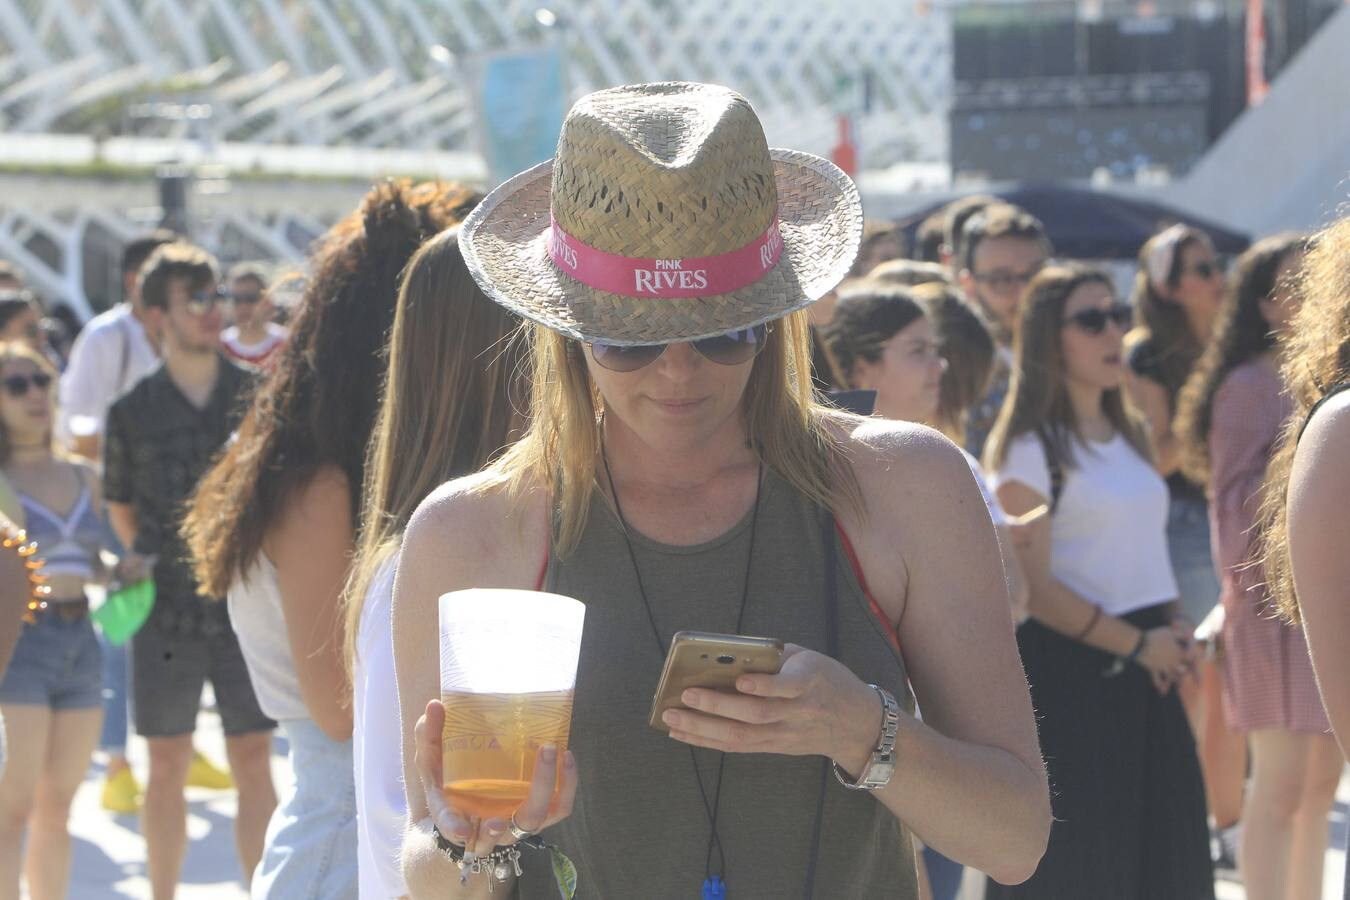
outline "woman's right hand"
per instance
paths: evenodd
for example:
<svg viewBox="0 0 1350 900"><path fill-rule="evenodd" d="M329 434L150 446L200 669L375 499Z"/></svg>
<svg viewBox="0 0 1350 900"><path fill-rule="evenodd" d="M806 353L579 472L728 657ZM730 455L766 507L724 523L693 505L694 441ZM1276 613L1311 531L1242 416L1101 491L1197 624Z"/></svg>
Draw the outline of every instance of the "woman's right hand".
<svg viewBox="0 0 1350 900"><path fill-rule="evenodd" d="M495 847L509 845L516 842L509 832L509 821L495 818L482 820L452 809L446 799L443 789L443 764L442 739L445 709L439 700L431 700L416 724L414 734L416 767L422 782L432 821L447 840L466 848L466 853L482 856L492 852ZM560 758L555 747L542 747L537 756L527 799L515 812L514 819L518 828L534 834L571 815L578 785L578 775L572 751L564 751ZM558 789L555 801L555 784Z"/></svg>
<svg viewBox="0 0 1350 900"><path fill-rule="evenodd" d="M1161 626L1146 631L1144 635L1144 645L1136 658L1138 663L1147 670L1159 694L1166 694L1189 667L1191 654L1178 638L1176 632L1169 626Z"/></svg>

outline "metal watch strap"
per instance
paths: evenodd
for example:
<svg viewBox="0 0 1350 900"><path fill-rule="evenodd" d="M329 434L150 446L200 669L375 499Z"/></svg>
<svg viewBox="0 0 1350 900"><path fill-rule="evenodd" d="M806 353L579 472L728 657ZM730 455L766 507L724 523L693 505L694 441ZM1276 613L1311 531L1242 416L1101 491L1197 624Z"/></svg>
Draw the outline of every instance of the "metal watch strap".
<svg viewBox="0 0 1350 900"><path fill-rule="evenodd" d="M900 709L895 697L888 691L875 684L869 684L877 692L882 704L882 726L879 740L863 770L855 781L849 781L836 761L833 766L835 776L842 785L852 790L874 790L884 787L892 777L895 767L894 749L899 727Z"/></svg>

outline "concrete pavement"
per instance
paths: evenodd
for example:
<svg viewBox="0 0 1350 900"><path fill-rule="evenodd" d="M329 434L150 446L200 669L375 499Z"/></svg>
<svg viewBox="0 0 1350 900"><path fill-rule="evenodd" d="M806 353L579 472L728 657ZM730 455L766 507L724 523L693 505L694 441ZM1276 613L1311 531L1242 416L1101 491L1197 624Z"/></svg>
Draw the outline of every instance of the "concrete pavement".
<svg viewBox="0 0 1350 900"><path fill-rule="evenodd" d="M77 795L70 825L74 838L74 858L70 897L74 900L148 900L150 893L144 870L144 846L136 816L113 817L101 808L102 765L96 763ZM247 896L241 887L232 830L235 807L234 793L189 789L189 846L178 896L181 900L241 900ZM1350 781L1342 781L1339 800L1331 822L1332 846L1327 855L1324 900L1339 900L1345 864L1345 847ZM218 762L224 759L224 745L218 717L206 711L200 717L196 747ZM284 739L276 739L272 765L279 795L293 779L286 759ZM1218 881L1217 900L1245 900L1245 893L1238 883ZM132 764L143 782L146 769L144 741L133 739L131 750ZM981 879L977 874L968 874L960 900L978 900L982 896Z"/></svg>

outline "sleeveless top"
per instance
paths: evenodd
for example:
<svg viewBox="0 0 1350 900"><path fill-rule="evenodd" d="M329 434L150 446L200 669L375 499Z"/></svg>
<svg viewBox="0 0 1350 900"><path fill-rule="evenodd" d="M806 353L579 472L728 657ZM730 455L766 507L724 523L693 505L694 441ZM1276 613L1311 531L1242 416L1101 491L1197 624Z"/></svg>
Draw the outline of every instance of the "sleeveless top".
<svg viewBox="0 0 1350 900"><path fill-rule="evenodd" d="M29 538L39 544L39 555L45 562L43 573L47 575L68 575L90 580L94 578L98 570L100 549L113 546L110 528L95 512L89 488L82 475L80 494L65 517L58 515L43 503L24 493L17 492L25 514L25 525Z"/></svg>
<svg viewBox="0 0 1350 900"><path fill-rule="evenodd" d="M1326 392L1322 398L1310 408L1302 423L1296 439L1295 444L1299 443L1315 415L1331 400L1336 396L1350 389L1350 382L1344 382L1334 386Z"/></svg>
<svg viewBox="0 0 1350 900"><path fill-rule="evenodd" d="M310 718L301 695L298 677L292 656L275 567L262 551L242 579L233 584L227 594L229 620L237 636L260 708L269 717L278 721Z"/></svg>
<svg viewBox="0 0 1350 900"><path fill-rule="evenodd" d="M579 545L567 558L549 560L544 589L582 600L587 607L569 743L579 766L580 787L572 815L544 833L577 864L577 898L612 900L635 898L694 900L703 888L710 823L687 746L647 726L649 710L664 659L648 621L619 521L607 499L596 491ZM827 652L826 553L834 554L838 657L862 680L893 691L904 708L913 711L904 663L875 614L836 531L825 546L822 511L771 472L766 472L755 536L743 631ZM764 754L726 754L718 827L727 860L723 874L730 900L765 897L793 900L804 896L821 787L822 758ZM752 510L726 534L693 547L660 544L630 530L634 553L663 643L680 630L734 633L750 544ZM845 789L830 775L826 786L813 896L841 900L878 897L917 900L915 857L909 832L874 796ZM521 855L526 875L516 883L521 900L558 897L546 854L529 850ZM694 750L710 803L717 786L718 752Z"/></svg>

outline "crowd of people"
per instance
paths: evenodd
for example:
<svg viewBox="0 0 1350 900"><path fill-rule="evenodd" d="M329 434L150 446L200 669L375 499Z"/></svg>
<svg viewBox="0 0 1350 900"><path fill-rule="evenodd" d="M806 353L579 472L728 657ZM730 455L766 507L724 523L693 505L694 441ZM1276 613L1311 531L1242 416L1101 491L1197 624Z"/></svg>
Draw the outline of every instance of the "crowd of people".
<svg viewBox="0 0 1350 900"><path fill-rule="evenodd" d="M892 223L864 221L858 191L843 172L808 154L768 149L750 105L724 87L664 84L611 89L584 97L566 117L555 158L482 195L457 183L392 180L376 186L313 247L294 309L273 304L274 270L251 262L228 268L182 236L160 231L126 245L123 301L78 331L46 315L16 269L0 263L0 589L12 613L0 619L0 897L64 898L70 871L69 807L97 749L107 763L102 802L113 813L140 813L153 897L174 897L187 845L185 785L236 787L239 870L253 897L678 897L955 898L967 867L987 874L986 898L1213 899L1216 867L1233 869L1253 900L1318 900L1332 804L1350 728L1350 619L1340 521L1350 486L1350 218L1320 234L1261 238L1228 269L1203 230L1168 222L1142 248L1129 297L1092 262L1062 259L1037 218L992 196L963 197L931 215L911 240ZM508 818L475 818L443 792L437 597L467 587L520 588L577 597L588 606L568 746L540 749L528 799ZM780 673L742 677L730 692L689 689L660 732L647 727L647 706L673 633L681 630L774 636L788 644ZM90 587L153 581L154 606L125 647L102 638L91 622ZM224 728L228 774L197 752L192 738L207 681ZM279 798L268 766L276 728L285 736L295 783ZM126 759L128 714L150 750L144 795Z"/></svg>

